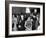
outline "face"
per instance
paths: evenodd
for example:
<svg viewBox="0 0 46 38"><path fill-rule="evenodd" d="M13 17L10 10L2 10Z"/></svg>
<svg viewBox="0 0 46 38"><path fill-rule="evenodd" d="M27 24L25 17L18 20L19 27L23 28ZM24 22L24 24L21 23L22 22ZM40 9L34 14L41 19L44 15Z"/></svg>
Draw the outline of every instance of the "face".
<svg viewBox="0 0 46 38"><path fill-rule="evenodd" d="M34 9L34 13L37 13L37 9Z"/></svg>

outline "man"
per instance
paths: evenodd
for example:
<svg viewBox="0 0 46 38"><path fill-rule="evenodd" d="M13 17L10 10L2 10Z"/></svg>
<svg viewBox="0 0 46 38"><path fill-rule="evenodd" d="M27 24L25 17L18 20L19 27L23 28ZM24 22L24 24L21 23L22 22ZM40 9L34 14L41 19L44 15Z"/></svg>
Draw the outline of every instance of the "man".
<svg viewBox="0 0 46 38"><path fill-rule="evenodd" d="M25 25L24 16L25 15L20 15L20 19L17 25L18 32L19 31L25 30L24 23Z"/></svg>

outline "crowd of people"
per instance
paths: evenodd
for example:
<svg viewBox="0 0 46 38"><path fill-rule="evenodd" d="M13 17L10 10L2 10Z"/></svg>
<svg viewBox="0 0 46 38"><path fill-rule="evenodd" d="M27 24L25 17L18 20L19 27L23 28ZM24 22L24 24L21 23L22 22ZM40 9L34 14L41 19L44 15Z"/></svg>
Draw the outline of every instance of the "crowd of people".
<svg viewBox="0 0 46 38"><path fill-rule="evenodd" d="M38 26L40 25L39 20L40 22L40 14L38 13L33 12L35 13L33 13L29 12L31 13L27 13L23 14L23 13L17 15L13 14L12 17L13 15L12 19L13 17L12 22L13 20L12 25L12 29L13 27L12 31L13 30L16 31L14 30L18 31L22 31L26 30L24 31L31 30L37 30Z"/></svg>

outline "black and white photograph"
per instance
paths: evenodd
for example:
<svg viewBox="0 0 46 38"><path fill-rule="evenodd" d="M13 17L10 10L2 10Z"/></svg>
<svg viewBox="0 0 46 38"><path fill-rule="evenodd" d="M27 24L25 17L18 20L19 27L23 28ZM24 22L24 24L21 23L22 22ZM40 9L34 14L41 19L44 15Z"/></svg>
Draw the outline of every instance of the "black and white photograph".
<svg viewBox="0 0 46 38"><path fill-rule="evenodd" d="M40 30L40 8L36 8L26 7L12 7L12 31L27 31L36 30Z"/></svg>
<svg viewBox="0 0 46 38"><path fill-rule="evenodd" d="M31 4L25 3L10 3L9 6L8 13L9 11L9 15L8 19L9 17L8 28L8 32L9 34L7 35L22 35L26 34L24 35L29 34L37 34L35 35L39 34L43 34L44 26L42 25L44 25L43 21L44 23L43 19L44 21L43 16L43 11L44 13L43 9L43 5L38 3L39 4L34 3L36 4L29 3Z"/></svg>

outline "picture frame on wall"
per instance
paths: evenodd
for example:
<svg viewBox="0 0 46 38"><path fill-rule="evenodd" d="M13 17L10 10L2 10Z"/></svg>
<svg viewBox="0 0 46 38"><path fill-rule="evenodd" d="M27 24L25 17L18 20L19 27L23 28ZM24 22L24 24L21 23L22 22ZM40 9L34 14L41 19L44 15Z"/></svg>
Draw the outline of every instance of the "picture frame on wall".
<svg viewBox="0 0 46 38"><path fill-rule="evenodd" d="M28 2L20 1L22 2L18 1L5 1L5 36L8 37L15 37L28 36L34 36L45 35L45 3L39 2Z"/></svg>

